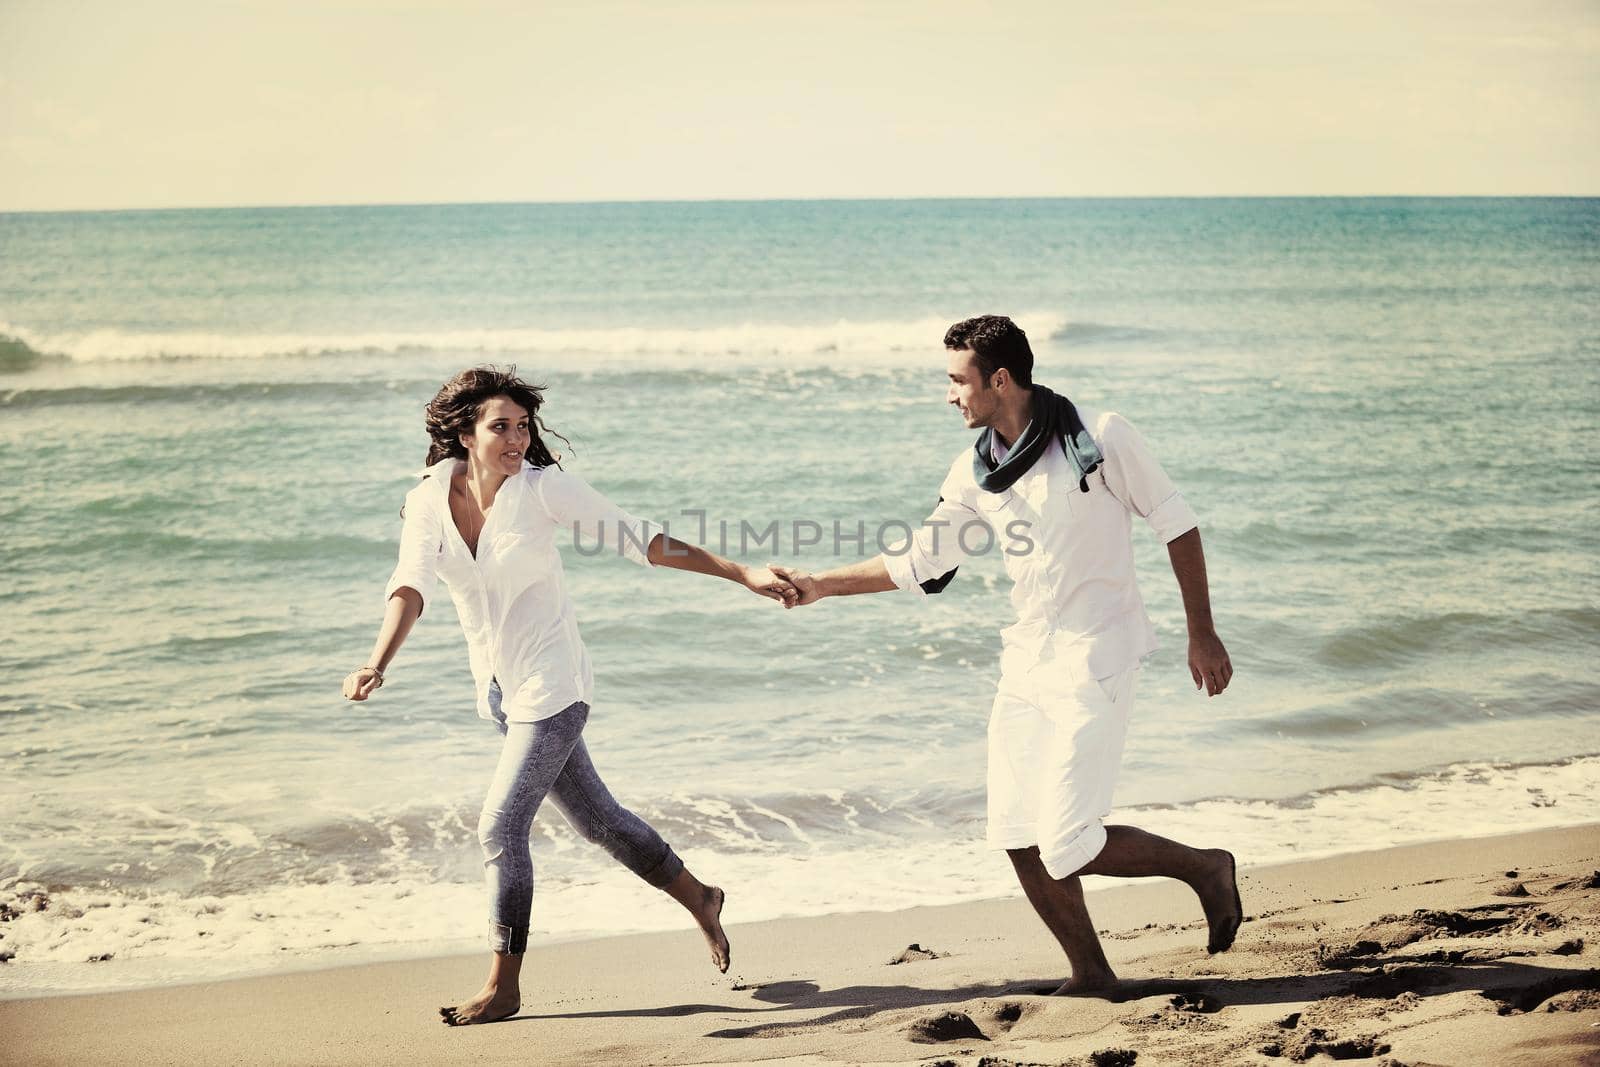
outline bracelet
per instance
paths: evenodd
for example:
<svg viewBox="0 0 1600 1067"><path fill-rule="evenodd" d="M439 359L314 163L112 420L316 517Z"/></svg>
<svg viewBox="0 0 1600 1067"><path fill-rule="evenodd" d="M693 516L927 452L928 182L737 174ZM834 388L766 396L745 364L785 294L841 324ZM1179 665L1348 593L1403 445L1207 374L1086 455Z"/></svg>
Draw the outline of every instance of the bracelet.
<svg viewBox="0 0 1600 1067"><path fill-rule="evenodd" d="M362 666L351 673L358 673L362 671L370 671L376 676L378 684L375 688L381 688L385 680L382 671L374 667L368 666Z"/></svg>

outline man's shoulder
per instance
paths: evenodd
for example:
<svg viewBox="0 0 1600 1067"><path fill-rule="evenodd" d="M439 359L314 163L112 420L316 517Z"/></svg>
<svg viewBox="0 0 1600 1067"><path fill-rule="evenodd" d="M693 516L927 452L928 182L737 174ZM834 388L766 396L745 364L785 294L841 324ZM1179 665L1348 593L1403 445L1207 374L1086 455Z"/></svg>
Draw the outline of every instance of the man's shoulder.
<svg viewBox="0 0 1600 1067"><path fill-rule="evenodd" d="M1093 437L1099 440L1114 423L1127 421L1115 411L1104 410L1078 405L1077 409L1079 417L1083 424L1089 431Z"/></svg>
<svg viewBox="0 0 1600 1067"><path fill-rule="evenodd" d="M1079 417L1103 453L1116 450L1119 446L1139 438L1139 432L1127 418L1118 412L1079 407Z"/></svg>
<svg viewBox="0 0 1600 1067"><path fill-rule="evenodd" d="M963 494L970 490L976 490L976 479L973 469L972 449L970 446L961 450L953 459L941 484L941 495L950 498L950 491L954 491L958 494Z"/></svg>

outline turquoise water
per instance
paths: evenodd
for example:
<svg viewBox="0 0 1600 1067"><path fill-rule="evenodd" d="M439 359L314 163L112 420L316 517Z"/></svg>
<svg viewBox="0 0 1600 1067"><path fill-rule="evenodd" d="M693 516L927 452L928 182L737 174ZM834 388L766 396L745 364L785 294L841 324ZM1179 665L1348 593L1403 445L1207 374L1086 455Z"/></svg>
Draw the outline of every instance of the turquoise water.
<svg viewBox="0 0 1600 1067"><path fill-rule="evenodd" d="M1188 686L1178 594L1158 544L1136 529L1142 586L1164 646L1146 669L1118 800L1134 820L1199 842L1232 841L1250 862L1600 818L1600 591L1596 448L1600 434L1600 202L1580 200L1180 200L549 205L0 215L0 676L1 897L23 914L0 926L0 992L85 988L289 966L343 946L352 958L473 947L483 921L473 827L498 737L475 717L463 643L445 600L425 617L376 700L361 708L338 700L339 679L369 650L398 533L398 507L426 450L420 408L444 378L469 362L512 362L549 386L548 423L573 441L565 462L619 502L693 537L703 510L711 546L779 521L783 543L749 546L749 559L791 558L797 519L827 531L800 559L827 565L832 529L921 519L967 433L943 402L943 327L983 310L1012 313L1033 337L1042 381L1139 424L1202 519L1218 625L1239 672L1227 695L1209 702ZM729 585L569 553L575 599L599 680L588 740L613 789L661 827L703 875L735 888L734 920L1008 894L1009 866L981 848L983 742L1007 587L997 558L970 568L938 599L878 596L786 613ZM549 816L536 829L537 936L679 925L674 914Z"/></svg>

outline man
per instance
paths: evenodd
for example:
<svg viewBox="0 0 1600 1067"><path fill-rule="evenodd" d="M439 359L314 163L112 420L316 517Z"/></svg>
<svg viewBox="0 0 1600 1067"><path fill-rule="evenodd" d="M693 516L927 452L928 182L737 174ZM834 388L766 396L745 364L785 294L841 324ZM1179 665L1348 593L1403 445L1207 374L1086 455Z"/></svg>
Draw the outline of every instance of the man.
<svg viewBox="0 0 1600 1067"><path fill-rule="evenodd" d="M1140 663L1157 645L1135 582L1130 516L1139 515L1166 544L1187 614L1190 670L1196 685L1213 697L1227 688L1233 669L1212 624L1201 538L1194 515L1129 422L1116 414L1090 412L1032 382L1033 355L1024 332L1005 316L982 316L954 324L947 333L949 400L972 428L982 429L974 450L958 455L942 485L939 504L905 551L814 575L773 565L802 593L796 606L828 597L904 589L924 595L941 591L964 558L1000 547L1014 586L1011 596L1019 621L1002 632L1001 676L988 727L988 843L1008 853L1025 895L1066 953L1073 973L1057 994L1108 994L1117 984L1085 905L1079 876L1176 877L1195 889L1209 923L1209 952L1228 950L1242 919L1233 855L1223 850L1199 850L1128 826L1106 825Z"/></svg>

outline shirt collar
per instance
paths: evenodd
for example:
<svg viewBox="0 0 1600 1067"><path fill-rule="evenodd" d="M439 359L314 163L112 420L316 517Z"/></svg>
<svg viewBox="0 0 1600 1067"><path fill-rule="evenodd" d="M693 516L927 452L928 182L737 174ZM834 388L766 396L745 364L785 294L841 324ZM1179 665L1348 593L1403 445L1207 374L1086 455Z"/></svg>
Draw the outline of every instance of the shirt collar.
<svg viewBox="0 0 1600 1067"><path fill-rule="evenodd" d="M416 473L420 479L431 479L436 486L436 491L447 492L456 463L464 462L456 457L447 457ZM522 462L522 473L537 468L530 462L525 457Z"/></svg>

